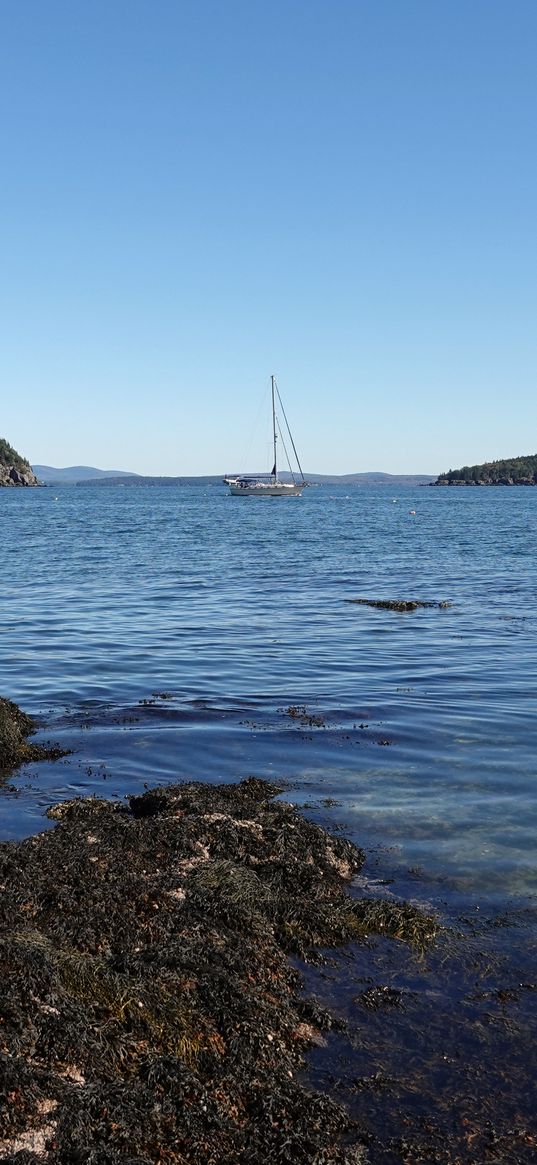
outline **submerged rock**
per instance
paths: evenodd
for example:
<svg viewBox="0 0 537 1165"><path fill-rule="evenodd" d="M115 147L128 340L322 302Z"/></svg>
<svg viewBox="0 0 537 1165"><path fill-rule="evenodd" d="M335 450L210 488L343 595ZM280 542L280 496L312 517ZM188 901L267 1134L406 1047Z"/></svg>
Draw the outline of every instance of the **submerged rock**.
<svg viewBox="0 0 537 1165"><path fill-rule="evenodd" d="M402 612L413 611L422 608L432 608L447 609L453 605L447 601L394 600L379 600L363 598L352 598L343 600L346 602L361 605L367 605L376 608Z"/></svg>
<svg viewBox="0 0 537 1165"><path fill-rule="evenodd" d="M319 950L376 933L427 942L436 934L435 920L404 904L352 899L345 887L365 858L349 840L331 836L273 796L282 790L254 778L238 785L212 786L196 783L160 788L131 799L129 806L91 798L66 802L51 811L57 828L25 841L0 845L0 972L4 986L0 1003L0 1055L4 1075L0 1103L0 1151L3 1161L39 1143L38 1159L51 1163L134 1161L141 1165L167 1161L179 1165L266 1165L267 1161L316 1165L367 1160L361 1145L343 1148L340 1137L349 1124L343 1106L307 1088L299 1073L305 1051L333 1021L325 1009L302 997L300 976L287 957L321 958Z"/></svg>

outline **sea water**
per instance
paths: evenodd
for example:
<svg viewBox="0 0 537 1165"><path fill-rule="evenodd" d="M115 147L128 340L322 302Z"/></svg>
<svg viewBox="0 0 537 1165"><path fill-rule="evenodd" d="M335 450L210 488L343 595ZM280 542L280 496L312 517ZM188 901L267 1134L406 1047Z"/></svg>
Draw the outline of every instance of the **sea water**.
<svg viewBox="0 0 537 1165"><path fill-rule="evenodd" d="M0 641L3 694L41 720L39 737L73 750L61 761L28 765L0 784L1 839L20 838L50 826L44 811L57 800L90 793L120 798L151 784L187 779L233 781L253 775L286 782L286 796L329 828L344 829L368 854L363 878L370 890L413 897L451 926L484 918L491 927L508 918L510 934L495 932L494 949L506 975L526 981L535 955L537 870L536 852L537 490L524 488L412 489L313 487L297 499L232 498L225 486L151 487L125 485L0 491L2 558ZM413 600L445 604L403 613L351 603L354 598Z"/></svg>
<svg viewBox="0 0 537 1165"><path fill-rule="evenodd" d="M121 795L148 781L189 777L229 781L253 774L292 781L295 799L330 796L341 800L348 824L398 848L402 860L448 876L459 885L499 896L533 894L537 888L536 829L537 677L537 492L530 489L405 489L395 497L385 488L310 487L300 499L237 499L223 487L100 486L1 491L0 508L3 570L1 620L2 693L45 722L46 735L75 749L69 761L24 769L0 803L2 837L20 836L41 826L40 813L56 798L103 790L102 764L106 765L106 792ZM446 601L452 606L401 613L348 603L354 598Z"/></svg>

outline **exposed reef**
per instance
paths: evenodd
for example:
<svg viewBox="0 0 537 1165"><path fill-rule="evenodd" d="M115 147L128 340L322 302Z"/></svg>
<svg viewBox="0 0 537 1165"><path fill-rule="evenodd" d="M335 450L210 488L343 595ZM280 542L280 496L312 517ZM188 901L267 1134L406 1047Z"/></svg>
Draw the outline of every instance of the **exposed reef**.
<svg viewBox="0 0 537 1165"><path fill-rule="evenodd" d="M57 826L33 839L0 845L0 972L4 986L0 1006L0 1058L3 1080L0 1101L0 1154L3 1161L148 1165L164 1162L174 1165L266 1165L266 1161L303 1165L360 1165L368 1156L342 1105L306 1087L300 1073L304 1053L335 1021L313 998L303 998L300 976L288 956L322 961L322 949L363 939L375 933L409 941L419 951L436 935L437 921L408 903L351 897L345 886L362 865L364 854L348 840L330 835L274 796L280 789L251 778L237 785L186 784L154 789L123 804L91 799L64 802L49 811Z"/></svg>

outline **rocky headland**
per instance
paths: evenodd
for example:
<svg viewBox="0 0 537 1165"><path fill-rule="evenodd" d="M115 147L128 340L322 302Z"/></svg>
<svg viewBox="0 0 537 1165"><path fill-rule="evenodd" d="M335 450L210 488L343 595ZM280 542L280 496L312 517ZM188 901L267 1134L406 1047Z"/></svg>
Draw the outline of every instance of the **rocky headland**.
<svg viewBox="0 0 537 1165"><path fill-rule="evenodd" d="M0 439L0 487L36 486L40 484L28 461L24 458L4 439Z"/></svg>

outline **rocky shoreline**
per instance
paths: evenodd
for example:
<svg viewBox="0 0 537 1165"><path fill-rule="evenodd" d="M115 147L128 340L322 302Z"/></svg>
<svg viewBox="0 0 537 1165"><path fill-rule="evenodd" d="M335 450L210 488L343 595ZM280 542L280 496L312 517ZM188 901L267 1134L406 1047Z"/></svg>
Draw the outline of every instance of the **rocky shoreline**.
<svg viewBox="0 0 537 1165"><path fill-rule="evenodd" d="M320 1042L337 1020L313 998L304 998L300 973L289 960L323 961L322 951L379 934L406 941L419 950L433 941L438 925L433 917L402 901L351 897L346 886L363 865L364 855L355 845L304 819L291 804L275 799L282 788L253 778L239 784L214 786L196 782L153 789L122 804L92 797L59 803L48 811L56 827L24 841L0 844L0 968L4 986L0 1008L0 1159L21 1165L124 1162L133 1165L236 1165L241 1161L263 1165L269 1160L307 1165L358 1165L368 1158L343 1105L307 1087L300 1075L306 1049ZM4 769L62 752L27 743L35 724L17 705L0 700L0 765Z"/></svg>
<svg viewBox="0 0 537 1165"><path fill-rule="evenodd" d="M434 940L436 921L408 904L350 896L345 887L365 858L349 840L333 837L275 797L281 789L252 778L237 785L211 786L195 783L155 789L121 804L89 798L61 804L49 812L57 827L25 841L0 845L0 964L5 987L0 1008L0 1054L3 1072L0 1149L2 1161L64 1163L121 1161L145 1165L164 1161L181 1165L265 1165L267 1160L312 1165L358 1165L368 1157L341 1104L308 1088L299 1075L305 1053L336 1021L312 998L303 998L300 975L288 958L317 959L321 950L377 933L407 940L419 947Z"/></svg>
<svg viewBox="0 0 537 1165"><path fill-rule="evenodd" d="M533 1058L529 1021L534 985L529 968L502 959L500 946L520 917L466 918L441 926L426 897L409 902L362 872L365 854L324 817L316 824L281 797L284 787L251 777L237 784L213 785L195 781L147 789L143 794L109 801L93 796L59 802L47 811L54 827L22 841L0 844L0 1161L20 1165L283 1165L473 1165L489 1159L529 1165L536 1141L527 1096ZM13 703L2 700L0 710L16 739L0 735L0 766L4 769L44 755L26 753L35 723ZM287 712L303 723L304 708L291 706Z"/></svg>
<svg viewBox="0 0 537 1165"><path fill-rule="evenodd" d="M16 464L6 465L0 464L0 487L33 487L40 486L41 484L30 466L14 465Z"/></svg>

